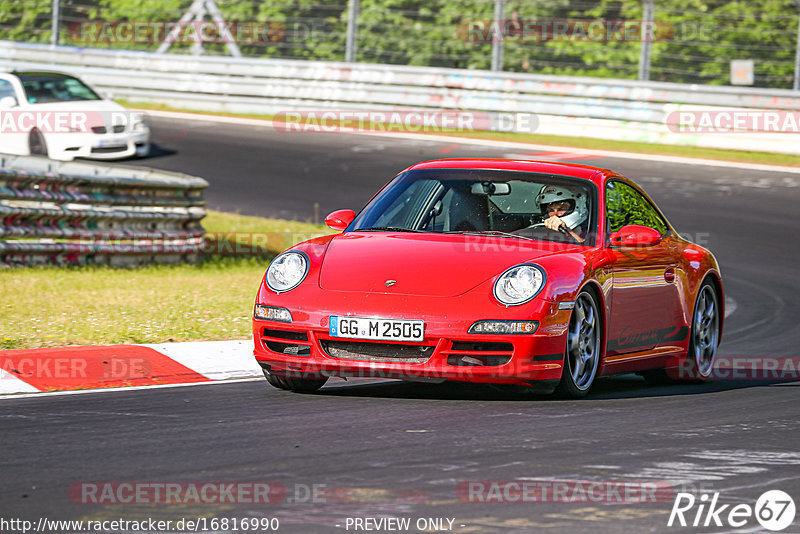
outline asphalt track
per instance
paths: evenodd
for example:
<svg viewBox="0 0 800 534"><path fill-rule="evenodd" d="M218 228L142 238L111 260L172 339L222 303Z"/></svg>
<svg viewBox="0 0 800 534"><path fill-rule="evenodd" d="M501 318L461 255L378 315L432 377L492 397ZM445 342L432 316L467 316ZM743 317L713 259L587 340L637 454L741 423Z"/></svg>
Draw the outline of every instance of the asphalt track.
<svg viewBox="0 0 800 534"><path fill-rule="evenodd" d="M343 532L348 518L409 518L453 518L453 532L757 532L763 530L753 518L742 527L667 528L673 497L650 503L586 502L472 502L458 491L468 481L547 481L660 482L677 491L719 495L719 504L753 504L765 490L782 489L800 503L800 382L742 379L718 380L707 384L652 387L634 375L600 380L587 400L569 401L530 397L488 386L431 385L380 381L349 383L337 380L314 395L299 395L268 388L261 380L204 386L3 399L0 409L0 516L35 519L176 519L193 517L280 518L280 532ZM679 231L712 249L720 262L728 296L736 302L736 310L728 317L719 358L797 357L800 344L798 269L800 175L592 156L589 150L574 161L615 169L643 184ZM500 157L520 151L371 136L278 133L270 128L155 119L156 157L137 163L204 176L212 184L207 194L210 207L249 214L309 220L338 208L359 208L389 177L413 162L444 157ZM91 505L72 502L67 491L74 484L89 481L190 482L265 482L287 488L287 499L275 504ZM305 497L312 485L325 485L326 492L314 500ZM800 532L799 517L785 532ZM685 517L693 521L697 506Z"/></svg>

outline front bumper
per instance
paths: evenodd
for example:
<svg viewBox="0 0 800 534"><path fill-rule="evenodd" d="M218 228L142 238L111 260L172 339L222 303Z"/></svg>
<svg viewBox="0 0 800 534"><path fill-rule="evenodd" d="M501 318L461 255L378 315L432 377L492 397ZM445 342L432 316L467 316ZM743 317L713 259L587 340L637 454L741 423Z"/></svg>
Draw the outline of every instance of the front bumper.
<svg viewBox="0 0 800 534"><path fill-rule="evenodd" d="M122 159L135 156L143 157L148 155L150 150L149 131L129 132L117 134L54 134L45 137L48 148L48 154L51 159L70 161L75 158L83 158L99 160L109 160Z"/></svg>
<svg viewBox="0 0 800 534"><path fill-rule="evenodd" d="M292 313L293 323L253 319L254 357L264 368L297 376L308 374L345 377L374 377L410 380L453 381L531 385L557 384L561 377L570 310L558 310L558 303L536 299L527 305L510 308L491 306L481 315L451 311L475 309L474 302L465 302L474 297L461 298L459 302L405 296L402 300L393 295L373 295L357 306L342 306L347 309L313 310L274 301L286 299L286 294L267 302L259 299L259 304L287 307ZM328 321L331 315L401 319L422 319L425 323L424 339L420 342L392 342L333 337L329 334ZM499 320L539 320L539 326L534 334L496 335L468 334L468 328L477 321L486 319Z"/></svg>

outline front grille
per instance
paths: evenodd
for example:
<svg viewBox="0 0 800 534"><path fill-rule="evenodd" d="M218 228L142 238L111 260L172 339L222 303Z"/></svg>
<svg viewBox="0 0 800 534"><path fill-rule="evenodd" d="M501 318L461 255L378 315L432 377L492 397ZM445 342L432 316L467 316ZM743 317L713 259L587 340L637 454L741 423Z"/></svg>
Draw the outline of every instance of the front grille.
<svg viewBox="0 0 800 534"><path fill-rule="evenodd" d="M333 358L368 361L416 363L425 363L433 353L435 347L423 345L397 344L370 342L319 340L324 352Z"/></svg>
<svg viewBox="0 0 800 534"><path fill-rule="evenodd" d="M92 132L96 134L106 134L108 131L105 126L96 126L91 128ZM121 133L125 131L125 125L114 125L111 130L115 133Z"/></svg>
<svg viewBox="0 0 800 534"><path fill-rule="evenodd" d="M115 146L111 147L93 147L91 150L92 153L112 153L119 152L127 150L127 146Z"/></svg>

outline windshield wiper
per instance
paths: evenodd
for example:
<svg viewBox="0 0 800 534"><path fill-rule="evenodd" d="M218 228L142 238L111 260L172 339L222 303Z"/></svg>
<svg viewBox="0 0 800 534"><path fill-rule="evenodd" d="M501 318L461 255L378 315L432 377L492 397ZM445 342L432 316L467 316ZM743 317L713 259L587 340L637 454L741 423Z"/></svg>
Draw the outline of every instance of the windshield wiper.
<svg viewBox="0 0 800 534"><path fill-rule="evenodd" d="M536 239L517 234L506 232L494 230L487 230L483 231L475 230L465 230L461 231L448 231L442 233L451 234L474 235L488 235L497 236L510 237L527 240L531 240L536 241Z"/></svg>
<svg viewBox="0 0 800 534"><path fill-rule="evenodd" d="M353 231L388 231L401 232L424 233L429 233L423 230L405 228L401 227L383 226L384 227L380 227L360 228Z"/></svg>

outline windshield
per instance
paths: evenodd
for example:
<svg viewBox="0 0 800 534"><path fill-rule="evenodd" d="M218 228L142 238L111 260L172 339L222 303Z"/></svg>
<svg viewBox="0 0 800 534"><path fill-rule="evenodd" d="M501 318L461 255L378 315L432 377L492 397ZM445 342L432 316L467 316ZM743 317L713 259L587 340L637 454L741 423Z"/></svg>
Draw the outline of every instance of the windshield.
<svg viewBox="0 0 800 534"><path fill-rule="evenodd" d="M463 169L431 169L405 172L397 177L372 200L348 227L348 231L397 231L478 234L579 243L593 246L593 229L596 215L596 188L588 181L556 175L507 171ZM563 222L558 231L547 228L544 221L556 214ZM547 211L558 206L561 211Z"/></svg>
<svg viewBox="0 0 800 534"><path fill-rule="evenodd" d="M41 75L19 75L28 103L45 103L71 101L100 100L101 98L90 88L78 79L68 76L39 74Z"/></svg>

